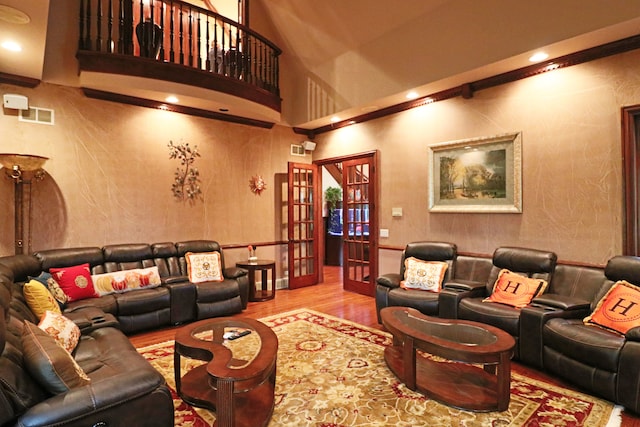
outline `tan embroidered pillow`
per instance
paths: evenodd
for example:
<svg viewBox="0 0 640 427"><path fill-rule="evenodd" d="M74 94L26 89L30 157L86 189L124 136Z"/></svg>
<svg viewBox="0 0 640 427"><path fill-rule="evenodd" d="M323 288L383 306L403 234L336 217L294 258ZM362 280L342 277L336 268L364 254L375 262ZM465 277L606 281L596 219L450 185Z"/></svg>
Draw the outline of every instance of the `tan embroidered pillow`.
<svg viewBox="0 0 640 427"><path fill-rule="evenodd" d="M187 267L189 279L192 283L198 283L210 281L223 281L224 279L222 272L220 254L219 252L207 252L197 253L187 252L185 256L187 263Z"/></svg>
<svg viewBox="0 0 640 427"><path fill-rule="evenodd" d="M79 341L81 333L79 327L71 320L61 314L50 311L47 311L40 321L38 327L55 339L57 343L70 353L75 349Z"/></svg>
<svg viewBox="0 0 640 427"><path fill-rule="evenodd" d="M400 286L405 289L415 289L435 292L439 292L448 266L447 262L433 261L426 261L420 260L414 257L410 257L404 260L405 266L404 280L400 281Z"/></svg>

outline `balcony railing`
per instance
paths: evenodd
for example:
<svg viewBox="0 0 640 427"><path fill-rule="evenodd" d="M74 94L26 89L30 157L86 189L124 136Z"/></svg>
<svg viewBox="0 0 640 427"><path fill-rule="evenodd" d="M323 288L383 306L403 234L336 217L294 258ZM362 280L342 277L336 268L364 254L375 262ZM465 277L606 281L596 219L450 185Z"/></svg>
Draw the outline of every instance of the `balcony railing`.
<svg viewBox="0 0 640 427"><path fill-rule="evenodd" d="M108 54L126 55L154 60L163 63L175 64L247 83L279 97L279 57L281 50L270 41L248 28L216 13L181 1L155 0L80 0L79 38L78 50Z"/></svg>

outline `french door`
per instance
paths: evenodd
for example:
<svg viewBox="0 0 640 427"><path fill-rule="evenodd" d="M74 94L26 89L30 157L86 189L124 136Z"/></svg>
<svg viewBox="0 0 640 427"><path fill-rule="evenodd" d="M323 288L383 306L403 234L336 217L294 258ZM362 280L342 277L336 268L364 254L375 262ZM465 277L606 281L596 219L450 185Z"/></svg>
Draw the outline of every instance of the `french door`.
<svg viewBox="0 0 640 427"><path fill-rule="evenodd" d="M289 288L293 289L311 285L318 283L319 275L320 257L318 251L318 238L319 228L315 222L322 219L318 216L320 199L317 194L318 182L318 166L313 164L290 163L288 165L288 258Z"/></svg>
<svg viewBox="0 0 640 427"><path fill-rule="evenodd" d="M343 286L345 290L373 296L375 292L374 282L377 276L377 213L375 208L376 204L376 166L377 157L375 153L364 157L342 160L343 214Z"/></svg>

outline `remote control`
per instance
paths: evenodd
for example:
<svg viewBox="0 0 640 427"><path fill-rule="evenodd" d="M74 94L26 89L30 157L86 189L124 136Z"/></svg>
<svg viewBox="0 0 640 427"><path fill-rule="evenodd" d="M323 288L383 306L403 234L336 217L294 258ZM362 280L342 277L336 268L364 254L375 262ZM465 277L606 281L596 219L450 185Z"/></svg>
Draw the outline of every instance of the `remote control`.
<svg viewBox="0 0 640 427"><path fill-rule="evenodd" d="M225 333L223 337L226 339L230 340L234 340L247 335L251 333L251 330L247 329L242 329L244 330L236 330L230 331Z"/></svg>

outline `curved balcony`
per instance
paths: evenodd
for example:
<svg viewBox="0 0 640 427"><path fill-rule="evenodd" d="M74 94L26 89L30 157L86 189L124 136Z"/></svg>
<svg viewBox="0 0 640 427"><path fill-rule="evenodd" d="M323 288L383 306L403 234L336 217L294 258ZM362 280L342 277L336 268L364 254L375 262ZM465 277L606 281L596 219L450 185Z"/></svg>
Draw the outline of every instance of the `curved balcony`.
<svg viewBox="0 0 640 427"><path fill-rule="evenodd" d="M281 51L276 45L250 29L216 13L181 1L155 0L80 0L79 33L77 57L79 61L81 85L87 96L152 107L264 127L270 127L280 119L279 58ZM177 95L181 104L168 104L165 99L168 94Z"/></svg>

